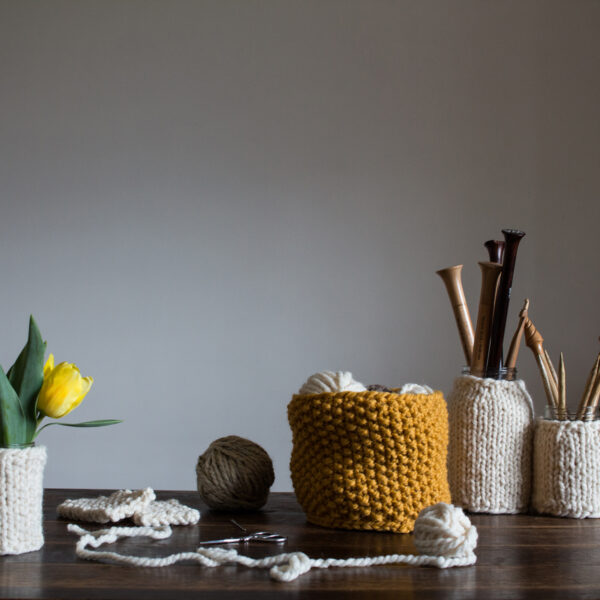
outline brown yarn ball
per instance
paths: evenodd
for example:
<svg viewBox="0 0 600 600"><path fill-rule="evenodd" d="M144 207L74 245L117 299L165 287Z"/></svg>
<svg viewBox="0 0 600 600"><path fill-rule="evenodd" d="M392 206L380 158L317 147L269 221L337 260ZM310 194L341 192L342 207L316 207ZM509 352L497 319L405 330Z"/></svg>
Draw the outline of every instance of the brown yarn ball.
<svg viewBox="0 0 600 600"><path fill-rule="evenodd" d="M213 441L204 453L199 457L196 468L198 491L202 500L211 508L217 510L255 510L260 508L266 503L270 488L274 481L274 472L271 458L261 446L247 439L236 436L227 436Z"/></svg>

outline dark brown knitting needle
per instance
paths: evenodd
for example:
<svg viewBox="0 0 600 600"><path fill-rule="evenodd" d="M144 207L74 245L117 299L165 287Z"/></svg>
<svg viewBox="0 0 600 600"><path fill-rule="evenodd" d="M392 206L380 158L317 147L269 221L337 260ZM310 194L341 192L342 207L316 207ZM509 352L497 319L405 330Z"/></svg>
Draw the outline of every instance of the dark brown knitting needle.
<svg viewBox="0 0 600 600"><path fill-rule="evenodd" d="M504 251L505 243L504 241L496 240L489 240L484 243L484 245L488 252L489 256L489 261L495 263L502 264L503 260L503 255Z"/></svg>
<svg viewBox="0 0 600 600"><path fill-rule="evenodd" d="M490 347L487 364L487 371L493 374L499 371L502 364L503 344L504 333L506 324L514 271L519 243L525 234L522 230L504 229L505 245L502 268L495 304L490 343Z"/></svg>
<svg viewBox="0 0 600 600"><path fill-rule="evenodd" d="M478 314L475 332L475 338L471 366L471 374L479 376L484 375L490 335L492 317L498 279L501 271L501 265L491 262L479 262L482 276Z"/></svg>

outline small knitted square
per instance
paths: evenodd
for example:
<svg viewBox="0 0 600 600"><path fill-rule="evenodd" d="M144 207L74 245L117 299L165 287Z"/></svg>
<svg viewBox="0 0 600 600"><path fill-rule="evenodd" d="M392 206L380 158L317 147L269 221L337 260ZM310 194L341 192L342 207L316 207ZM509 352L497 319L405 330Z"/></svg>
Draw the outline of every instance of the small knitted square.
<svg viewBox="0 0 600 600"><path fill-rule="evenodd" d="M197 523L200 517L199 511L181 504L178 500L157 501L154 491L150 487L143 490L119 490L108 496L100 496L96 498L86 498L66 500L57 507L59 515L68 519L98 523L117 522L123 519L130 518L139 526L189 525Z"/></svg>
<svg viewBox="0 0 600 600"><path fill-rule="evenodd" d="M151 487L143 490L119 490L108 496L100 496L96 498L69 499L60 504L57 509L59 515L68 519L100 523L116 522L131 517L144 508L155 499L155 494Z"/></svg>
<svg viewBox="0 0 600 600"><path fill-rule="evenodd" d="M181 504L176 498L164 501L153 501L132 515L135 525L144 526L184 525L192 525L198 523L201 513L197 510Z"/></svg>

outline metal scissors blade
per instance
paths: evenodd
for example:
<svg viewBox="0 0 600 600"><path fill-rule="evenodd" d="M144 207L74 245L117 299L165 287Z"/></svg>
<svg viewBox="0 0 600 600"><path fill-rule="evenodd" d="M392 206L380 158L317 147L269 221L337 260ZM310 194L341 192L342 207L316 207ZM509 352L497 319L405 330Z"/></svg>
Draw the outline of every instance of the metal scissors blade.
<svg viewBox="0 0 600 600"><path fill-rule="evenodd" d="M264 543L272 543L281 544L287 542L287 537L279 534L265 531L250 533L242 526L233 519L230 519L236 526L247 534L243 536L204 541L199 543L199 545L222 545L253 542Z"/></svg>
<svg viewBox="0 0 600 600"><path fill-rule="evenodd" d="M254 542L263 543L271 543L282 544L287 541L287 537L279 534L267 532L258 532L244 536L203 541L198 543L198 545L223 545Z"/></svg>

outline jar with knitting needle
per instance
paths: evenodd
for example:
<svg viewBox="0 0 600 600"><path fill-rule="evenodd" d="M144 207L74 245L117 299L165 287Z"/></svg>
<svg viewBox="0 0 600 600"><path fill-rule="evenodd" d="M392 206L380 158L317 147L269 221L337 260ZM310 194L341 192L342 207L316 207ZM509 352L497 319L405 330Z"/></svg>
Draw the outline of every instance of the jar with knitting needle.
<svg viewBox="0 0 600 600"><path fill-rule="evenodd" d="M517 378L516 370L500 378L478 377L463 372L456 380L448 399L449 424L448 472L453 503L472 512L500 514L511 514L525 512L529 506L531 491L531 461L533 438L533 407L531 398L523 381Z"/></svg>
<svg viewBox="0 0 600 600"><path fill-rule="evenodd" d="M558 416L547 408L545 417L537 420L535 426L533 461L533 483L532 506L537 512L556 516L575 518L600 518L600 421L592 410L582 415L566 413Z"/></svg>

